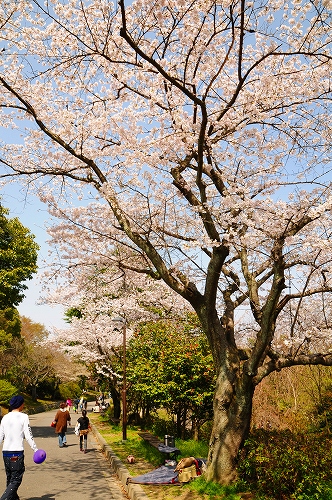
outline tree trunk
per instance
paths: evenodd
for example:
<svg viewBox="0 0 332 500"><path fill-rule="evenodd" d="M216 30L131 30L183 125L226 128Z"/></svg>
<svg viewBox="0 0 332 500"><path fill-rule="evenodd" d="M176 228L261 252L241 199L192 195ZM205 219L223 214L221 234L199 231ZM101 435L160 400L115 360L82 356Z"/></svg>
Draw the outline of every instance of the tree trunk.
<svg viewBox="0 0 332 500"><path fill-rule="evenodd" d="M37 389L36 385L32 385L31 392L31 396L33 401L36 401L37 399Z"/></svg>
<svg viewBox="0 0 332 500"><path fill-rule="evenodd" d="M182 411L182 416L181 433L181 439L185 440L186 438L186 434L187 416L187 410L185 406Z"/></svg>
<svg viewBox="0 0 332 500"><path fill-rule="evenodd" d="M121 408L120 397L119 393L115 388L114 386L110 386L110 393L113 404L113 417L116 419L120 419L121 412Z"/></svg>
<svg viewBox="0 0 332 500"><path fill-rule="evenodd" d="M239 452L243 444L249 433L252 410L252 402L254 391L254 385L251 378L242 374L237 377L232 373L233 381L225 376L225 372L222 369L217 379L216 389L214 397L214 420L209 447L208 465L206 479L214 481L226 485L233 483L237 478L237 463Z"/></svg>
<svg viewBox="0 0 332 500"><path fill-rule="evenodd" d="M176 432L178 437L181 437L182 435L182 423L181 414L181 410L178 409L176 413Z"/></svg>
<svg viewBox="0 0 332 500"><path fill-rule="evenodd" d="M199 419L196 419L194 416L192 419L192 432L193 440L197 442L199 441Z"/></svg>

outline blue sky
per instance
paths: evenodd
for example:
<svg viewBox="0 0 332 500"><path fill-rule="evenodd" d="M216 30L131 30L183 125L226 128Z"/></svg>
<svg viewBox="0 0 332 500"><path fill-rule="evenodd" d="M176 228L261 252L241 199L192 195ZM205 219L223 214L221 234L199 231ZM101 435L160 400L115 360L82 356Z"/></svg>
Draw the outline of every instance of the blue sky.
<svg viewBox="0 0 332 500"><path fill-rule="evenodd" d="M48 237L45 227L45 223L49 218L46 208L35 196L30 195L26 195L19 183L16 184L9 184L2 189L0 187L0 196L2 201L2 205L10 210L9 217L18 217L24 226L30 229L31 233L35 235L35 241L39 244L40 248L38 259L38 264L40 268L39 272L33 280L27 282L29 288L26 292L26 297L18 308L20 314L28 317L33 321L43 324L49 331L54 327L63 328L67 326L63 319L63 308L59 306L55 307L48 305L37 304L40 300L42 289L38 275L42 270L43 260L47 258L49 248L47 243Z"/></svg>

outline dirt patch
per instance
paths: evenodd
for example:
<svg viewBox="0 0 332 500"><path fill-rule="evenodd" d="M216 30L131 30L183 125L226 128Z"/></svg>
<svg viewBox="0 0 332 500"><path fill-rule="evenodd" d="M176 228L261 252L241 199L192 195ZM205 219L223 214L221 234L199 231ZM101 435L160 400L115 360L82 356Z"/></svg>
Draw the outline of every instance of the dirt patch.
<svg viewBox="0 0 332 500"><path fill-rule="evenodd" d="M193 491L185 490L180 486L152 486L143 486L143 489L146 495L152 500L175 500L205 500L209 499L205 495L199 494Z"/></svg>

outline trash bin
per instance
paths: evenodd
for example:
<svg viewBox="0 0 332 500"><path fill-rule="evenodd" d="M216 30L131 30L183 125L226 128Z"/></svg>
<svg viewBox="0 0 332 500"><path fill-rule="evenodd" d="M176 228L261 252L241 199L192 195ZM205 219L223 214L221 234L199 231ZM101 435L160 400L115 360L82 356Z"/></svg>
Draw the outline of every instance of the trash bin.
<svg viewBox="0 0 332 500"><path fill-rule="evenodd" d="M175 447L175 441L174 436L166 435L164 437L164 444L167 446L171 447Z"/></svg>

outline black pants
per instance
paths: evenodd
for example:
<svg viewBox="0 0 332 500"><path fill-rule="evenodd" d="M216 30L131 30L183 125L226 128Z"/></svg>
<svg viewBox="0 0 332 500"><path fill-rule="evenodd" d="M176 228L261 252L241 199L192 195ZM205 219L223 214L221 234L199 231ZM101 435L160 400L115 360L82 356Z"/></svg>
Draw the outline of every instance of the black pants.
<svg viewBox="0 0 332 500"><path fill-rule="evenodd" d="M80 450L87 450L87 436L88 438L87 434L83 435L80 435Z"/></svg>
<svg viewBox="0 0 332 500"><path fill-rule="evenodd" d="M16 500L19 498L17 492L18 489L22 481L25 469L24 460L24 455L23 455L9 457L3 456L4 463L7 480L7 487L0 500Z"/></svg>

